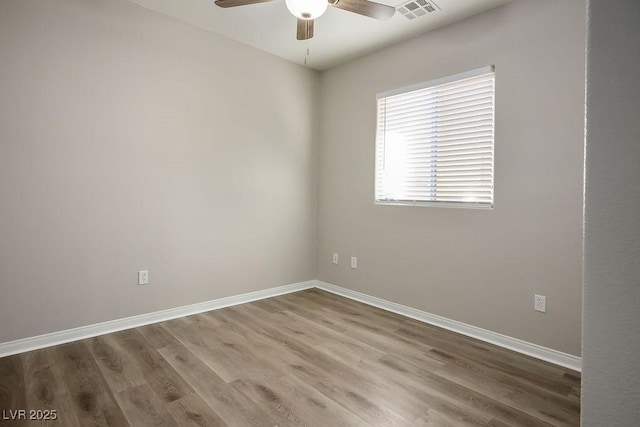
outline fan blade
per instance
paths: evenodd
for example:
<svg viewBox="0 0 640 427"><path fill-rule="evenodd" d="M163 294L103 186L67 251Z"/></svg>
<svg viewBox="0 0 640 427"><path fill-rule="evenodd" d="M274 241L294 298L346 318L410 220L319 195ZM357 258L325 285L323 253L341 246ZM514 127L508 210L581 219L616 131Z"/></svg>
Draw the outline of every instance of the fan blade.
<svg viewBox="0 0 640 427"><path fill-rule="evenodd" d="M297 21L297 40L306 40L312 38L314 33L314 20L310 19L306 20L298 18Z"/></svg>
<svg viewBox="0 0 640 427"><path fill-rule="evenodd" d="M214 2L218 6L224 8L234 7L248 5L259 3L275 1L273 0L218 0Z"/></svg>
<svg viewBox="0 0 640 427"><path fill-rule="evenodd" d="M351 12L377 19L382 20L386 20L392 17L397 9L393 7L366 0L328 0L328 5Z"/></svg>

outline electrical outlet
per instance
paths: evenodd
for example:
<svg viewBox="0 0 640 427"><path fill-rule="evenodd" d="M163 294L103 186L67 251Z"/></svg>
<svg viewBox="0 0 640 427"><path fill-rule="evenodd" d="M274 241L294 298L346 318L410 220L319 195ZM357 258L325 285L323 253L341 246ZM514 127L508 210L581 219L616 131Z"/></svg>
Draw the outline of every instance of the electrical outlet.
<svg viewBox="0 0 640 427"><path fill-rule="evenodd" d="M353 256L351 258L351 268L353 269L357 269L358 261L357 257Z"/></svg>
<svg viewBox="0 0 640 427"><path fill-rule="evenodd" d="M148 270L138 271L138 285L147 285L149 282L149 274Z"/></svg>
<svg viewBox="0 0 640 427"><path fill-rule="evenodd" d="M337 253L333 253L332 262L334 264L338 264L339 259L339 255Z"/></svg>
<svg viewBox="0 0 640 427"><path fill-rule="evenodd" d="M546 312L546 296L539 295L535 295L534 302L534 309L537 311L542 312Z"/></svg>

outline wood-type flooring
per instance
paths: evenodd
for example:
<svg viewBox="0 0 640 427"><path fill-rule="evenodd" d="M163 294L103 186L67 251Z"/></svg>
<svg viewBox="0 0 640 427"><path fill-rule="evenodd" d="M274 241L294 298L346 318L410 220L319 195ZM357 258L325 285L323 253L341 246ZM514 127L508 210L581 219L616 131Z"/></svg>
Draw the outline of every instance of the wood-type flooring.
<svg viewBox="0 0 640 427"><path fill-rule="evenodd" d="M316 289L312 289L12 356L0 359L0 425L23 426L300 426L456 426L475 425L498 426L579 426L581 374Z"/></svg>

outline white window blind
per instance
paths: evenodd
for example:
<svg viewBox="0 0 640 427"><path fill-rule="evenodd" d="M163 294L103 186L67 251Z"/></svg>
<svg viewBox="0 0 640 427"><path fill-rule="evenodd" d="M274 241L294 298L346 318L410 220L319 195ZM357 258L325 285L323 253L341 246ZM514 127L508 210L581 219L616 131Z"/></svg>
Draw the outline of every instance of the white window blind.
<svg viewBox="0 0 640 427"><path fill-rule="evenodd" d="M383 93L377 95L377 114L375 192L376 203L389 204L414 204L471 207L493 207L494 123L494 95L495 75L493 67L485 67L464 73L409 87Z"/></svg>

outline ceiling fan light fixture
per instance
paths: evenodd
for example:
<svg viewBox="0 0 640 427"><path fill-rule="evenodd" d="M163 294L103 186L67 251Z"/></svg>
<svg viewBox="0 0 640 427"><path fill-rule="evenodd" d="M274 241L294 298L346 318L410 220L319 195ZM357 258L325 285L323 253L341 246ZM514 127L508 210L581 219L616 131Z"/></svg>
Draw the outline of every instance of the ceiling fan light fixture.
<svg viewBox="0 0 640 427"><path fill-rule="evenodd" d="M286 0L285 2L288 9L293 15L300 19L306 20L315 19L322 15L326 10L328 5L327 0Z"/></svg>

